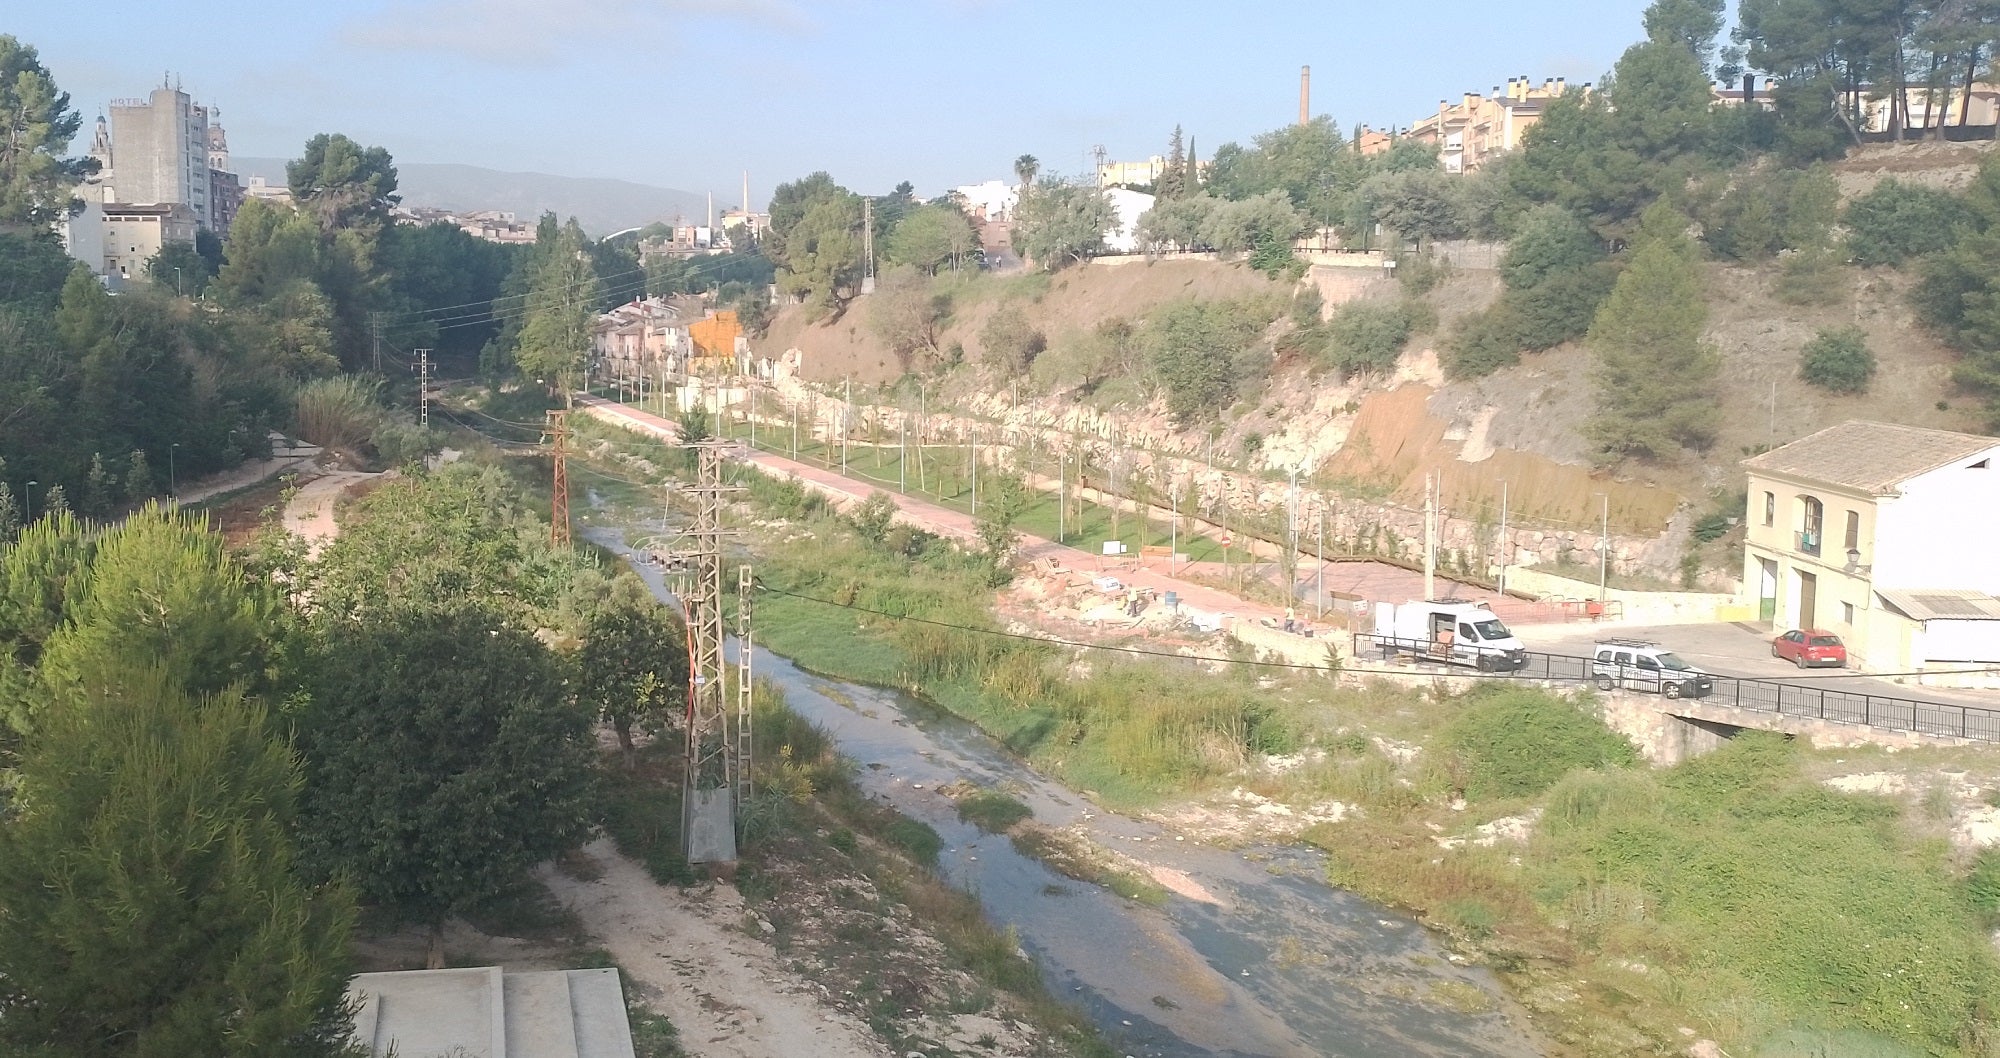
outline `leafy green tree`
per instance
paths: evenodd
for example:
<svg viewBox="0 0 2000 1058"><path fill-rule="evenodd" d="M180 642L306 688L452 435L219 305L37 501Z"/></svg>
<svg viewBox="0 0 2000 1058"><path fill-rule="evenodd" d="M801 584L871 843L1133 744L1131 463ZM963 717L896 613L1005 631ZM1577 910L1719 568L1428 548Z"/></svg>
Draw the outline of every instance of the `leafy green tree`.
<svg viewBox="0 0 2000 1058"><path fill-rule="evenodd" d="M1502 276L1510 290L1528 290L1558 275L1589 267L1603 257L1603 244L1576 215L1559 206L1545 204L1533 208L1521 219L1501 261Z"/></svg>
<svg viewBox="0 0 2000 1058"><path fill-rule="evenodd" d="M982 481L980 512L975 519L975 533L981 543L982 553L988 565L991 581L996 585L1004 582L1008 563L1018 543L1019 535L1014 526L1027 507L1029 496L1027 488L1017 474L1002 472Z"/></svg>
<svg viewBox="0 0 2000 1058"><path fill-rule="evenodd" d="M1867 346L1865 334L1857 326L1821 330L1801 351L1799 377L1810 384L1835 393L1860 393L1866 390L1876 370L1876 356Z"/></svg>
<svg viewBox="0 0 2000 1058"><path fill-rule="evenodd" d="M299 770L262 710L233 690L210 696L193 695L173 673L136 668L48 718L20 762L18 812L0 832L0 1042L9 1053L64 1058L171 1055L307 1058L347 1054L348 1025L342 1005L353 904L343 887L302 885L291 861Z"/></svg>
<svg viewBox="0 0 2000 1058"><path fill-rule="evenodd" d="M823 170L777 187L770 209L771 225L762 250L777 267L777 283L782 293L802 299L821 309L840 309L858 290L863 271L862 250L863 207L859 196L835 183Z"/></svg>
<svg viewBox="0 0 2000 1058"><path fill-rule="evenodd" d="M401 919L431 927L430 966L442 966L442 928L447 918L477 908L512 884L531 865L573 846L587 829L591 813L590 712L572 699L562 667L537 638L489 607L474 604L451 608L407 607L324 623L305 668L310 704L300 712L296 737L305 766L300 855L324 876L350 878L364 902Z"/></svg>
<svg viewBox="0 0 2000 1058"><path fill-rule="evenodd" d="M1848 233L1846 247L1856 263L1864 265L1900 265L1906 261L1947 250L1955 244L1964 224L1964 208L1955 194L1917 185L1906 185L1890 177L1848 203L1844 217Z"/></svg>
<svg viewBox="0 0 2000 1058"><path fill-rule="evenodd" d="M1360 189L1373 220L1422 245L1441 239L1455 238L1464 234L1464 225L1457 207L1457 189L1451 178L1434 168L1384 173L1371 178Z"/></svg>
<svg viewBox="0 0 2000 1058"><path fill-rule="evenodd" d="M1203 193L1191 193L1180 197L1159 199L1154 206L1139 218L1137 235L1141 244L1154 251L1191 250L1212 248L1208 234L1212 217L1224 202Z"/></svg>
<svg viewBox="0 0 2000 1058"><path fill-rule="evenodd" d="M1215 417L1234 402L1239 380L1252 370L1268 369L1268 356L1257 346L1258 337L1276 314L1260 302L1215 302L1188 299L1172 302L1155 312L1147 322L1141 340L1155 374L1165 391L1167 410L1182 424Z"/></svg>
<svg viewBox="0 0 2000 1058"><path fill-rule="evenodd" d="M71 106L68 94L59 90L34 49L10 35L0 34L0 115L4 115L5 135L0 135L0 230L11 229L34 237L49 238L54 222L66 214L72 200L71 190L81 178L96 170L95 160L60 158L81 125L81 116Z"/></svg>
<svg viewBox="0 0 2000 1058"><path fill-rule="evenodd" d="M1367 302L1350 302L1339 307L1327 324L1329 361L1345 378L1380 373L1393 369L1413 330L1413 320L1406 306Z"/></svg>
<svg viewBox="0 0 2000 1058"><path fill-rule="evenodd" d="M950 315L951 295L937 288L936 280L908 265L898 265L880 276L875 294L868 303L870 329L887 344L902 370L911 371L920 355L927 358L937 355L940 330Z"/></svg>
<svg viewBox="0 0 2000 1058"><path fill-rule="evenodd" d="M208 258L202 255L191 242L172 242L163 246L145 265L146 276L164 291L171 291L177 296L199 297L214 276L214 271Z"/></svg>
<svg viewBox="0 0 2000 1058"><path fill-rule="evenodd" d="M1661 460L1679 453L1683 448L1702 449L1712 442L1719 423L1718 393L1719 355L1701 336L1708 316L1698 254L1686 232L1687 218L1662 203L1647 210L1629 265L1596 315L1588 339L1597 357L1597 407L1583 429L1606 463L1630 457Z"/></svg>
<svg viewBox="0 0 2000 1058"><path fill-rule="evenodd" d="M1713 57L1716 38L1722 28L1724 5L1723 0L1654 0L1643 13L1643 22L1648 38L1653 42L1683 46L1705 69Z"/></svg>
<svg viewBox="0 0 2000 1058"><path fill-rule="evenodd" d="M1017 211L1014 243L1028 258L1050 269L1085 260L1103 251L1105 234L1118 224L1117 214L1100 189L1069 184L1047 177L1022 199Z"/></svg>
<svg viewBox="0 0 2000 1058"><path fill-rule="evenodd" d="M582 632L583 643L576 660L578 700L614 730L628 764L634 751L634 729L658 732L685 701L689 672L685 628L673 612L653 598L637 577L623 576L611 580L605 599L592 610Z"/></svg>
<svg viewBox="0 0 2000 1058"><path fill-rule="evenodd" d="M1251 252L1265 246L1282 245L1288 257L1293 242L1305 233L1310 223L1309 219L1295 207L1283 191L1274 190L1240 200L1219 202L1207 199L1187 199L1185 203L1209 203L1209 210L1198 237L1198 243L1226 252Z"/></svg>
<svg viewBox="0 0 2000 1058"><path fill-rule="evenodd" d="M587 240L576 220L571 218L541 261L529 291L515 359L523 377L548 384L567 403L582 383L598 301L598 282L587 248Z"/></svg>
<svg viewBox="0 0 2000 1058"><path fill-rule="evenodd" d="M886 243L886 259L892 263L907 265L934 276L948 267L955 272L975 262L980 245L978 234L963 211L948 205L924 204L911 209L892 230Z"/></svg>
<svg viewBox="0 0 2000 1058"><path fill-rule="evenodd" d="M1018 377L1030 370L1036 360L1048 347L1047 337L1033 323L1019 302L1009 301L996 306L980 330L980 341L983 358L1010 377Z"/></svg>
<svg viewBox="0 0 2000 1058"><path fill-rule="evenodd" d="M288 184L295 201L326 232L363 225L378 225L386 222L389 210L398 202L398 174L388 151L380 147L364 147L342 134L319 133L307 141L301 156L286 165Z"/></svg>
<svg viewBox="0 0 2000 1058"><path fill-rule="evenodd" d="M226 248L227 261L218 277L218 287L226 302L249 303L265 300L293 283L302 281L317 284L322 268L323 249L318 231L309 216L262 199L250 199L244 203L233 222Z"/></svg>

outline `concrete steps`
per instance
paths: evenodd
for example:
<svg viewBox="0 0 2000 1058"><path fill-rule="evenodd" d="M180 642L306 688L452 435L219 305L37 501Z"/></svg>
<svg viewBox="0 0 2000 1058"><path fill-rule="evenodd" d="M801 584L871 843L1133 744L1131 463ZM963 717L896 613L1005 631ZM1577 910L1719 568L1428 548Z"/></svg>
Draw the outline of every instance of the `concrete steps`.
<svg viewBox="0 0 2000 1058"><path fill-rule="evenodd" d="M508 973L497 967L360 974L351 981L349 991L356 1001L355 1037L373 1057L426 1058L440 1054L459 1058L633 1058L633 1045L617 970L609 968Z"/></svg>

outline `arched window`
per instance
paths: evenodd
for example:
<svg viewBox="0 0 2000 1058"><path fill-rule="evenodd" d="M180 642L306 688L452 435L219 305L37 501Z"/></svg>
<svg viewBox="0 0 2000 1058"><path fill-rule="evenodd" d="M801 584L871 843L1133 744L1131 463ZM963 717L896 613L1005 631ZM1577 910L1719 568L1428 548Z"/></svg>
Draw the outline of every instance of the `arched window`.
<svg viewBox="0 0 2000 1058"><path fill-rule="evenodd" d="M1798 547L1800 551L1816 555L1820 553L1823 545L1823 530L1824 510L1822 502L1818 498L1808 495L1801 495L1801 526L1798 537Z"/></svg>

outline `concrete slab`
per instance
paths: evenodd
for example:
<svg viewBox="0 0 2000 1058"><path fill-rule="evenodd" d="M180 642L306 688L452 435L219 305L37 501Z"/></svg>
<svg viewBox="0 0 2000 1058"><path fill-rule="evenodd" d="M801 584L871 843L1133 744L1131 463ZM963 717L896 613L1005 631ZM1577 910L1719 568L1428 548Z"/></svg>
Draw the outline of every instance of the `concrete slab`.
<svg viewBox="0 0 2000 1058"><path fill-rule="evenodd" d="M404 1058L422 1058L449 1054L456 1058L507 1058L502 1007L501 969L493 967L423 971L402 971L356 975L350 984L350 993L373 998L376 1015L371 1036L360 1041L377 1057L393 1052Z"/></svg>
<svg viewBox="0 0 2000 1058"><path fill-rule="evenodd" d="M579 1058L568 976L564 971L504 974L503 984L505 1035L509 1054L521 1058Z"/></svg>

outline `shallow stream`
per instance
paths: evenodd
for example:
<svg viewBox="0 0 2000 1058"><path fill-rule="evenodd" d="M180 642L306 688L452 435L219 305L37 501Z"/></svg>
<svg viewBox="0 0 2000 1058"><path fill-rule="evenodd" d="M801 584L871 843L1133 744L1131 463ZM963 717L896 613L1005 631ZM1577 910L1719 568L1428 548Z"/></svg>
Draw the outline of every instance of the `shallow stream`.
<svg viewBox="0 0 2000 1058"><path fill-rule="evenodd" d="M1323 857L1310 850L1276 845L1221 849L1181 839L1159 824L1100 811L1085 798L1036 772L970 724L902 693L813 676L759 647L753 660L756 675L782 688L791 707L826 730L841 753L857 763L857 782L866 793L933 827L945 841L939 868L952 883L977 895L992 923L1015 928L1023 949L1041 965L1052 992L1078 1003L1120 1053L1151 1058L1190 1056L1531 1056L1544 1051L1489 972L1455 965L1432 935L1412 919L1325 884ZM1065 876L958 818L953 801L939 789L961 782L1004 791L1030 806L1036 822L1057 829L1079 823L1093 841L1150 866L1171 891L1162 907L1148 906ZM668 596L658 570L634 563L656 594ZM592 541L623 552L615 533L593 529Z"/></svg>

